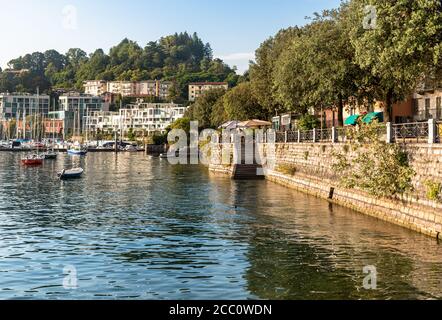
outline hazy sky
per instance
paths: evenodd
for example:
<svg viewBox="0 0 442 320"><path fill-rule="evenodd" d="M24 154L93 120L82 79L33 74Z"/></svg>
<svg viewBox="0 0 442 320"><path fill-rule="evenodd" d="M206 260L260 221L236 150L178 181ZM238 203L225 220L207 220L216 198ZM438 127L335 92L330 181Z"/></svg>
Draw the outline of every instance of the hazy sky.
<svg viewBox="0 0 442 320"><path fill-rule="evenodd" d="M143 47L148 41L156 40L162 36L182 31L197 32L203 41L211 43L215 55L222 58L231 65L237 65L240 71L247 69L247 62L254 57L254 50L267 38L273 35L280 29L285 27L305 24L305 16L311 16L313 12L339 6L340 0L201 0L26 0L0 0L0 66L5 67L8 61L16 57L35 51L44 51L48 49L55 49L64 54L70 47L79 47L89 53L100 47L106 51L126 37L137 42Z"/></svg>

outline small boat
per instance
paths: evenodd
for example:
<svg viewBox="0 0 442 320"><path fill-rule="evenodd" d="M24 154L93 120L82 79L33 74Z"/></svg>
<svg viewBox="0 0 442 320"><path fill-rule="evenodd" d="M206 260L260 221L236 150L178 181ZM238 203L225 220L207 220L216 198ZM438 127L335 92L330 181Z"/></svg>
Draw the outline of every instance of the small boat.
<svg viewBox="0 0 442 320"><path fill-rule="evenodd" d="M50 151L45 153L44 152L43 156L45 160L53 160L57 158L57 153L53 152L54 151Z"/></svg>
<svg viewBox="0 0 442 320"><path fill-rule="evenodd" d="M84 171L82 168L74 168L76 169L64 170L59 173L58 172L58 176L61 180L76 179L81 177Z"/></svg>
<svg viewBox="0 0 442 320"><path fill-rule="evenodd" d="M138 152L138 148L136 146L132 145L128 145L127 147L126 145L125 151L128 152Z"/></svg>
<svg viewBox="0 0 442 320"><path fill-rule="evenodd" d="M166 153L161 153L159 157L161 158L159 159L167 159L168 158L168 154Z"/></svg>
<svg viewBox="0 0 442 320"><path fill-rule="evenodd" d="M71 155L83 156L87 155L87 150L78 145L76 145L68 149L68 154Z"/></svg>
<svg viewBox="0 0 442 320"><path fill-rule="evenodd" d="M26 157L21 160L22 164L28 166L38 166L43 164L43 157L35 154Z"/></svg>

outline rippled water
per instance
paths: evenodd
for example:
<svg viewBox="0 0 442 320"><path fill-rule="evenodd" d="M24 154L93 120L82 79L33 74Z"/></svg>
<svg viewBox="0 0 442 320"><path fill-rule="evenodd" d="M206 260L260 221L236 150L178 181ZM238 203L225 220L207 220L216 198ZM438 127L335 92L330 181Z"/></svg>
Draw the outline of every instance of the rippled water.
<svg viewBox="0 0 442 320"><path fill-rule="evenodd" d="M41 168L26 168L19 165L20 154L0 153L0 299L247 299L383 299L442 298L442 250L435 240L337 206L331 206L326 202L265 181L235 182L223 176L210 175L205 169L197 166L172 166L163 160L148 158L141 154L91 154L81 160L62 155L54 162L48 162ZM59 182L55 172L80 162L85 170L84 178L76 181ZM377 290L365 290L363 268L368 265L377 266Z"/></svg>

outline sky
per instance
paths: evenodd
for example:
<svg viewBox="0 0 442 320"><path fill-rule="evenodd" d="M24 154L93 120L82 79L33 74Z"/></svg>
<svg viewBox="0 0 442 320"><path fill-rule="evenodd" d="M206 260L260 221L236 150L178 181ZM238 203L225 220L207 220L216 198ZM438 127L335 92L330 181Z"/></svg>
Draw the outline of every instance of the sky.
<svg viewBox="0 0 442 320"><path fill-rule="evenodd" d="M0 11L2 15L0 22L0 66L5 68L8 61L24 54L51 49L64 53L70 48L80 48L89 53L101 48L107 51L126 37L137 42L142 46L163 36L179 32L197 32L203 41L211 44L215 57L220 57L231 66L236 65L240 73L247 69L249 60L253 59L255 51L263 41L277 33L281 28L306 24L305 18L323 10L338 7L340 0L183 0L34 0L0 0Z"/></svg>

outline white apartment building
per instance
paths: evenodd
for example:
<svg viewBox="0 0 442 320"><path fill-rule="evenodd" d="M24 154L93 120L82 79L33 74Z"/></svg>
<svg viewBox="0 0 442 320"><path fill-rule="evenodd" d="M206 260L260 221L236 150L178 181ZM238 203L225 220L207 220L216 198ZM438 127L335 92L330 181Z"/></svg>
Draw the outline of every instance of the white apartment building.
<svg viewBox="0 0 442 320"><path fill-rule="evenodd" d="M189 86L189 101L194 101L204 93L211 90L216 89L223 89L227 90L228 88L228 83L222 82L198 82L196 83L190 83Z"/></svg>
<svg viewBox="0 0 442 320"><path fill-rule="evenodd" d="M49 111L50 99L49 95L38 95L23 93L6 93L4 94L0 94L0 120L6 120L15 119L19 116L35 114L37 113L40 114L47 115Z"/></svg>
<svg viewBox="0 0 442 320"><path fill-rule="evenodd" d="M59 97L59 112L63 113L63 120L65 120L64 129L65 127L66 132L70 132L80 134L83 132L85 123L84 121L87 115L92 112L97 111L102 111L104 107L103 99L101 97L82 94L74 92L71 92L66 94Z"/></svg>
<svg viewBox="0 0 442 320"><path fill-rule="evenodd" d="M164 133L167 127L177 120L183 117L187 107L181 105L170 103L142 103L135 105L130 105L118 112L96 112L90 113L86 120L86 126L90 132L97 132L97 130L109 132L119 131L125 133L131 129L135 132L144 132L150 135L160 132Z"/></svg>
<svg viewBox="0 0 442 320"><path fill-rule="evenodd" d="M112 81L108 82L101 80L92 80L84 82L85 93L96 96L100 96L107 92L125 97L131 96L142 97L157 97L165 99L169 96L169 91L173 83L168 81L149 80L136 82L130 81Z"/></svg>
<svg viewBox="0 0 442 320"><path fill-rule="evenodd" d="M157 96L157 82L155 81L141 81L136 83L135 84L136 88L135 93L136 95L141 96L153 96L151 97Z"/></svg>
<svg viewBox="0 0 442 320"><path fill-rule="evenodd" d="M137 89L136 82L126 81L115 81L111 82L107 82L107 92L114 94L119 94L123 96L124 97L128 96L135 95Z"/></svg>
<svg viewBox="0 0 442 320"><path fill-rule="evenodd" d="M75 112L80 112L85 115L86 111L99 111L103 110L103 99L99 96L95 96L77 93L76 92L72 92L66 94L59 97L59 101L60 111Z"/></svg>
<svg viewBox="0 0 442 320"><path fill-rule="evenodd" d="M159 81L161 82L157 82L157 97L164 99L168 98L170 94L169 92L173 85L173 82L169 81Z"/></svg>
<svg viewBox="0 0 442 320"><path fill-rule="evenodd" d="M85 94L95 96L100 96L107 92L107 82L102 80L89 80L91 81L86 81L84 82Z"/></svg>

